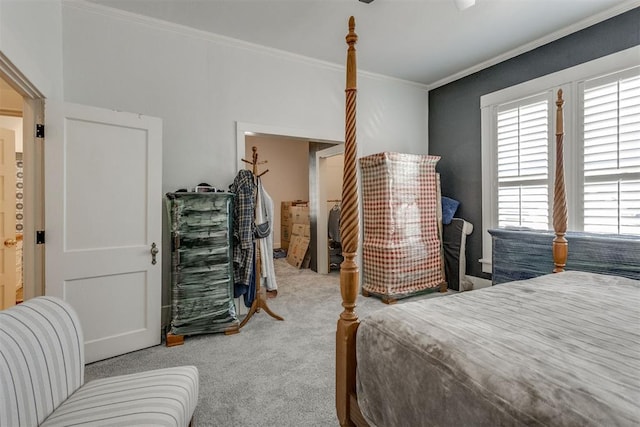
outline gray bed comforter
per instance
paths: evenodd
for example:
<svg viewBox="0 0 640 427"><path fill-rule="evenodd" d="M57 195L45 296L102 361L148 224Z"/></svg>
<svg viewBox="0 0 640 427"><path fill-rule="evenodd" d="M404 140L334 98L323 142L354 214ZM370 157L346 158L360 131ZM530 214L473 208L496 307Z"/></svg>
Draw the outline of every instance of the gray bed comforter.
<svg viewBox="0 0 640 427"><path fill-rule="evenodd" d="M357 336L357 379L358 401L364 415L371 425L381 427L410 426L640 426L640 281L612 276L570 271L463 293L391 306L375 312L361 321Z"/></svg>

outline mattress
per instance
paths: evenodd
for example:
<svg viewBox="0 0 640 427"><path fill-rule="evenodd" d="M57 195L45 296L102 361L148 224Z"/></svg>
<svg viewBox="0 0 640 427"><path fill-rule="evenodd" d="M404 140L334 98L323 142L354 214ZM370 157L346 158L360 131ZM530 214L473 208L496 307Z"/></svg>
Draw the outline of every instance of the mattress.
<svg viewBox="0 0 640 427"><path fill-rule="evenodd" d="M360 410L372 426L518 426L522 425L585 426L640 426L640 281L620 277L573 271L569 271L467 292L386 307L362 319L357 333L357 388Z"/></svg>

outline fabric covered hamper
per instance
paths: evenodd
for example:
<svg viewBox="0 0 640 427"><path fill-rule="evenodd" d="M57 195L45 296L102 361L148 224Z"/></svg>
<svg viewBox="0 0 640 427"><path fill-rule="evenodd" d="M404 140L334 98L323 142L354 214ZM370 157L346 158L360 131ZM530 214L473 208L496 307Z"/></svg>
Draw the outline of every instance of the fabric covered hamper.
<svg viewBox="0 0 640 427"><path fill-rule="evenodd" d="M438 178L435 167L441 157L387 152L367 156L360 159L363 213L363 259L362 290L364 295L370 294L381 297L386 303L439 287L444 284L440 221L440 195Z"/></svg>

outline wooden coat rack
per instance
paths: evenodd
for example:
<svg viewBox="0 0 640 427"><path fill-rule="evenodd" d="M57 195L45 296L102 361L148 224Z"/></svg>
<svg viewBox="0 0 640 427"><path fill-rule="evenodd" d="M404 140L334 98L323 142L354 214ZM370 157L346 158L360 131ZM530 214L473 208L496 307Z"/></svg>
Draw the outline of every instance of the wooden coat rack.
<svg viewBox="0 0 640 427"><path fill-rule="evenodd" d="M274 313L268 306L261 292L261 276L260 271L261 267L260 254L260 246L256 241L255 245L256 265L256 272L254 276L256 290L256 294L249 311L238 327L242 328L254 314L262 309L272 317L278 320L284 320L284 318ZM258 162L258 158L257 147L253 146L252 149L252 161L241 159L245 163L252 165L252 170L254 177L258 178L269 172L269 168L258 174L258 165L267 163L267 161Z"/></svg>

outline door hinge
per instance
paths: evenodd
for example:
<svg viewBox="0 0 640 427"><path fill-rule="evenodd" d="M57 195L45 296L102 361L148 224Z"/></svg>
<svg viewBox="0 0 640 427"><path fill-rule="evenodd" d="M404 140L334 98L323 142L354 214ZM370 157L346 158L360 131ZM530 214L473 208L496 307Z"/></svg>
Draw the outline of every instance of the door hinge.
<svg viewBox="0 0 640 427"><path fill-rule="evenodd" d="M45 242L45 231L43 230L39 230L37 231L36 232L36 244L44 244Z"/></svg>
<svg viewBox="0 0 640 427"><path fill-rule="evenodd" d="M45 134L45 128L44 124L36 124L36 130L35 137L38 138L44 138Z"/></svg>

